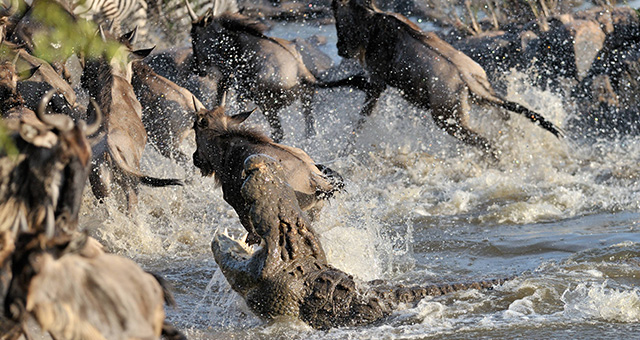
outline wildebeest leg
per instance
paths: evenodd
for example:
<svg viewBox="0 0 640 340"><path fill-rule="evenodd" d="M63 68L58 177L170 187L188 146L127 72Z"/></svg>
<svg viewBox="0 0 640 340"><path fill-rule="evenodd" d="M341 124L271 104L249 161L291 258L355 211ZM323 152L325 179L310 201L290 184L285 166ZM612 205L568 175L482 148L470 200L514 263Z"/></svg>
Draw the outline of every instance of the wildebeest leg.
<svg viewBox="0 0 640 340"><path fill-rule="evenodd" d="M470 106L468 102L468 97L465 93L458 96L458 104L452 101L440 103L432 108L432 114L435 124L447 132L447 133L469 145L478 147L491 156L496 161L498 158L497 154L487 139L481 136L469 128L467 122Z"/></svg>
<svg viewBox="0 0 640 340"><path fill-rule="evenodd" d="M222 98L226 96L227 91L229 90L230 80L230 76L228 75L223 75L217 85L217 89L215 101L216 105L217 106L221 105Z"/></svg>
<svg viewBox="0 0 640 340"><path fill-rule="evenodd" d="M366 120L367 117L371 115L377 104L381 95L385 88L384 86L375 86L373 83L372 86L368 88L365 93L366 97L365 98L364 106L360 112L360 117L356 125L355 132L359 131Z"/></svg>
<svg viewBox="0 0 640 340"><path fill-rule="evenodd" d="M129 213L132 214L137 210L138 200L138 193L139 191L138 186L135 182L134 184L132 179L129 179L123 187L124 188L127 202L127 208Z"/></svg>
<svg viewBox="0 0 640 340"><path fill-rule="evenodd" d="M301 97L301 101L306 124L306 137L310 137L315 135L316 133L314 125L315 125L315 121L312 112L312 105L315 92L315 89L311 87L305 87L302 91Z"/></svg>
<svg viewBox="0 0 640 340"><path fill-rule="evenodd" d="M108 167L107 162L98 160L99 164L92 164L91 172L89 175L89 179L92 191L95 197L101 202L105 197L109 196L110 189L110 185L112 178L111 172Z"/></svg>
<svg viewBox="0 0 640 340"><path fill-rule="evenodd" d="M365 100L363 107L360 112L360 116L347 143L346 147L340 154L340 156L345 156L351 153L355 144L356 136L360 131L362 127L366 121L367 117L371 115L377 104L381 95L385 88L383 84L383 86L371 86L366 89L365 94L366 95Z"/></svg>
<svg viewBox="0 0 640 340"><path fill-rule="evenodd" d="M272 139L277 143L282 141L284 135L281 123L278 114L282 106L283 105L277 104L272 104L266 103L268 104L259 105L269 124L271 128L272 134Z"/></svg>

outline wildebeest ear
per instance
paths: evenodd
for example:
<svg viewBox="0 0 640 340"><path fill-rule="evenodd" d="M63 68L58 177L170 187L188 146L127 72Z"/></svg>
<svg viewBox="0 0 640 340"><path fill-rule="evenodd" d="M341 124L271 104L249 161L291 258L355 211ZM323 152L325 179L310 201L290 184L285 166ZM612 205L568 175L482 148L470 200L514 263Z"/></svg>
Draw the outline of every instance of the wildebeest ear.
<svg viewBox="0 0 640 340"><path fill-rule="evenodd" d="M142 59L148 56L155 48L155 46L152 47L152 48L136 50L131 52L133 57L133 59Z"/></svg>
<svg viewBox="0 0 640 340"><path fill-rule="evenodd" d="M122 35L119 40L123 43L128 43L131 45L135 44L135 43L137 40L137 36L138 26L136 26L133 30Z"/></svg>
<svg viewBox="0 0 640 340"><path fill-rule="evenodd" d="M254 108L254 109L231 116L230 119L234 122L238 124L239 124L245 121L252 113L256 111L257 108Z"/></svg>
<svg viewBox="0 0 640 340"><path fill-rule="evenodd" d="M28 70L23 71L18 73L18 76L19 80L25 80L31 78L38 70L42 65L42 64L39 65L34 67Z"/></svg>
<svg viewBox="0 0 640 340"><path fill-rule="evenodd" d="M23 122L20 126L20 135L22 139L29 143L38 147L47 148L51 148L58 143L58 138L56 134L50 131L41 131L32 125Z"/></svg>

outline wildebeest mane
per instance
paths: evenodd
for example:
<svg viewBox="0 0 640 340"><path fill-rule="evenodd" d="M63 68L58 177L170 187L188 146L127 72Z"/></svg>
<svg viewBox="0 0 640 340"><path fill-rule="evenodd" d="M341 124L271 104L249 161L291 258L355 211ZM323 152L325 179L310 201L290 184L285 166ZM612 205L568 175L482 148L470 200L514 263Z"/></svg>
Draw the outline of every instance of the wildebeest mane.
<svg viewBox="0 0 640 340"><path fill-rule="evenodd" d="M236 31L243 31L250 34L262 37L268 28L266 25L256 20L243 15L239 13L225 13L217 18L222 26L228 29Z"/></svg>
<svg viewBox="0 0 640 340"><path fill-rule="evenodd" d="M234 13L226 12L216 17L213 16L213 12L209 9L199 21L205 26L210 22L216 20L222 27L235 31L243 31L250 34L262 37L268 28L266 25L257 20L248 17L239 13Z"/></svg>
<svg viewBox="0 0 640 340"><path fill-rule="evenodd" d="M95 99L99 104L103 113L106 113L103 119L105 125L109 120L109 112L111 112L112 100L112 93L111 93L114 82L111 67L107 61L101 58L102 59L88 61L86 68L91 71L87 72L83 72L82 81L85 88L87 88L91 96L95 95Z"/></svg>
<svg viewBox="0 0 640 340"><path fill-rule="evenodd" d="M225 139L230 139L236 137L240 138L245 139L252 143L273 143L273 140L264 133L256 128L239 125L229 125L225 126L220 126L212 129L215 134L220 138Z"/></svg>

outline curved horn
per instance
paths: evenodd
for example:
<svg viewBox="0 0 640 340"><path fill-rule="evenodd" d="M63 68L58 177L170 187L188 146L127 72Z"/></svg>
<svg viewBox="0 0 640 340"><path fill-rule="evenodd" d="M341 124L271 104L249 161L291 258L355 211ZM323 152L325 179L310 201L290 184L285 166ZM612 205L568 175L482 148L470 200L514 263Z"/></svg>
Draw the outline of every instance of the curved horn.
<svg viewBox="0 0 640 340"><path fill-rule="evenodd" d="M107 40L104 30L102 26L103 25L99 25L99 30L100 36L103 42L106 42Z"/></svg>
<svg viewBox="0 0 640 340"><path fill-rule="evenodd" d="M194 109L196 112L199 111L199 108L197 104L197 100L195 96L193 95L192 94L192 98Z"/></svg>
<svg viewBox="0 0 640 340"><path fill-rule="evenodd" d="M12 61L12 65L15 66L20 56L20 51L18 50L15 55L13 60Z"/></svg>
<svg viewBox="0 0 640 340"><path fill-rule="evenodd" d="M2 9L0 9L0 17L9 17L16 13L18 11L19 7L18 0L12 0L9 6L9 7L2 6Z"/></svg>
<svg viewBox="0 0 640 340"><path fill-rule="evenodd" d="M199 18L191 6L189 2L189 0L184 0L189 15L194 22L198 20Z"/></svg>
<svg viewBox="0 0 640 340"><path fill-rule="evenodd" d="M59 130L60 131L65 132L69 131L73 128L74 124L70 117L63 115L46 115L45 112L46 107L54 94L58 91L55 88L48 91L42 98L40 102L36 111L36 115L40 121Z"/></svg>
<svg viewBox="0 0 640 340"><path fill-rule="evenodd" d="M222 96L220 103L220 105L218 106L225 107L226 107L226 102L227 92L225 91Z"/></svg>
<svg viewBox="0 0 640 340"><path fill-rule="evenodd" d="M103 115L102 117L102 112L96 101L92 98L90 99L91 103L95 109L95 116L94 120L91 124L86 126L85 132L87 136L93 135L94 134L100 129L102 121Z"/></svg>

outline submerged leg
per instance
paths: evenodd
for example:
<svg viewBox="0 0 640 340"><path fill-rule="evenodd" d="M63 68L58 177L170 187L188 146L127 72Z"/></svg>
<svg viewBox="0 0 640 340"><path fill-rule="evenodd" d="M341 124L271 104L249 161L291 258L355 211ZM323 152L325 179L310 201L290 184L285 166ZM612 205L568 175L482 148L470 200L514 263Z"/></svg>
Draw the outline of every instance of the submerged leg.
<svg viewBox="0 0 640 340"><path fill-rule="evenodd" d="M284 134L280 120L277 114L277 111L273 110L263 110L263 112L266 117L269 124L271 128L272 133L272 137L275 142L280 142L284 139Z"/></svg>
<svg viewBox="0 0 640 340"><path fill-rule="evenodd" d="M313 100L315 93L315 89L311 87L305 87L301 95L301 100L306 126L306 137L308 138L316 135L315 126L315 121L312 112L312 108Z"/></svg>
<svg viewBox="0 0 640 340"><path fill-rule="evenodd" d="M462 94L456 104L450 101L433 107L432 115L436 125L446 131L447 133L469 145L481 148L487 155L491 156L494 161L498 160L497 153L488 140L470 129L467 123L470 107L468 103L468 96Z"/></svg>

